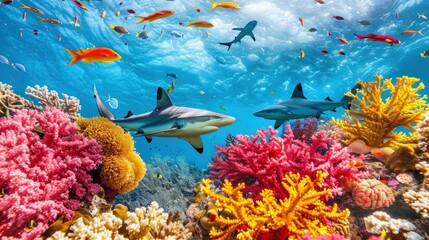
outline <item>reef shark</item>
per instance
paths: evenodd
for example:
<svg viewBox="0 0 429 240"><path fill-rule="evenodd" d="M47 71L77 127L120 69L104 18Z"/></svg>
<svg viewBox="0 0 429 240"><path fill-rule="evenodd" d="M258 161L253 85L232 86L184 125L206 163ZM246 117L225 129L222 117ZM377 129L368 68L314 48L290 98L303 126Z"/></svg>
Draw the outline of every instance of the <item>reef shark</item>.
<svg viewBox="0 0 429 240"><path fill-rule="evenodd" d="M157 90L156 102L156 106L153 111L141 114L135 115L130 111L124 118L115 118L112 113L108 110L99 96L95 84L94 87L94 96L99 113L104 117L128 131L135 131L135 135L144 135L148 142L151 142L153 136L160 137L176 137L188 141L199 153L203 153L203 144L200 135L207 134L215 131L222 127L230 125L235 122L235 118L214 112L200 109L175 106L168 95L165 90L159 87Z"/></svg>
<svg viewBox="0 0 429 240"><path fill-rule="evenodd" d="M232 44L237 42L241 43L241 39L247 35L251 37L254 41L256 41L255 37L252 32L255 27L257 23L256 19L246 24L247 25L243 28L234 28L231 30L240 30L240 33L235 37L233 41L224 43L223 42L219 42L219 44L223 45L228 46L228 52Z"/></svg>
<svg viewBox="0 0 429 240"><path fill-rule="evenodd" d="M303 118L314 117L319 118L321 114L325 111L330 110L335 112L335 109L340 106L346 109L350 108L350 102L352 98L345 96L338 102L333 101L328 97L322 100L307 99L304 95L301 83L299 83L295 88L292 95L290 99L282 101L273 105L267 107L261 110L254 113L253 115L258 117L262 117L266 119L275 120L275 130L279 127L286 121L292 119L298 119ZM351 89L351 91L354 95L359 87L357 85Z"/></svg>

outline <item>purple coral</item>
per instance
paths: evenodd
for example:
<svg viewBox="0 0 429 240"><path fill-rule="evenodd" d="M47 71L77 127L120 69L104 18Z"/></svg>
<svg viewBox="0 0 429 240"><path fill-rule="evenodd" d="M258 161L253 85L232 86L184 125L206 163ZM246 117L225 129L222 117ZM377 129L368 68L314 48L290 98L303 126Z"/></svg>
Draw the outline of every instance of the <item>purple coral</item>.
<svg viewBox="0 0 429 240"><path fill-rule="evenodd" d="M100 190L100 185L92 183L92 177L86 173L95 169L101 162L101 148L95 140L89 140L79 133L77 125L70 122L68 115L55 108L46 108L42 113L35 110L17 110L12 117L0 118L0 188L4 190L5 194L0 200L0 236L21 239L33 239L37 237L60 215L71 217L76 209L80 208L80 200L90 200L94 194ZM30 231L25 226L33 220L35 227Z"/></svg>

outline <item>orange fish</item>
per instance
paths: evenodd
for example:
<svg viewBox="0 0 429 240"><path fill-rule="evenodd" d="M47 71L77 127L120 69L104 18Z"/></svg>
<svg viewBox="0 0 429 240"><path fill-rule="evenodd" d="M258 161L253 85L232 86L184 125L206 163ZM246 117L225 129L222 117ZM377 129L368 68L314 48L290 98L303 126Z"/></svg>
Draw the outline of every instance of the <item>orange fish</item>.
<svg viewBox="0 0 429 240"><path fill-rule="evenodd" d="M21 8L25 8L31 11L35 12L39 14L44 15L44 12L39 9L35 7L28 6L24 4L21 3L22 7L21 5Z"/></svg>
<svg viewBox="0 0 429 240"><path fill-rule="evenodd" d="M425 27L420 30L406 30L400 33L403 35L412 35L419 34L423 36L424 36L422 33L422 31L427 27Z"/></svg>
<svg viewBox="0 0 429 240"><path fill-rule="evenodd" d="M72 0L78 7L86 11L89 9L82 3L78 0Z"/></svg>
<svg viewBox="0 0 429 240"><path fill-rule="evenodd" d="M168 17L174 14L174 11L168 10L163 10L151 14L147 16L137 16L135 17L141 19L140 21L135 24L139 24L146 21L150 21L151 22L156 20L159 19L163 18Z"/></svg>
<svg viewBox="0 0 429 240"><path fill-rule="evenodd" d="M349 44L349 42L344 38L337 38L337 40L344 44Z"/></svg>
<svg viewBox="0 0 429 240"><path fill-rule="evenodd" d="M72 58L71 61L66 65L69 66L81 60L85 63L87 64L95 62L102 62L107 63L115 61L121 59L121 56L110 48L100 48L80 49L76 52L72 50L65 48L65 50L69 53Z"/></svg>
<svg viewBox="0 0 429 240"><path fill-rule="evenodd" d="M106 17L106 10L103 10L101 14L101 17L104 18Z"/></svg>
<svg viewBox="0 0 429 240"><path fill-rule="evenodd" d="M214 26L212 23L204 21L196 21L192 22L188 22L187 25L187 26L191 26L203 28L210 28Z"/></svg>
<svg viewBox="0 0 429 240"><path fill-rule="evenodd" d="M59 20L51 18L43 18L39 17L39 21L41 22L45 22L53 24L61 24L63 23Z"/></svg>
<svg viewBox="0 0 429 240"><path fill-rule="evenodd" d="M301 17L299 17L299 20L302 26L304 27L305 23L303 18Z"/></svg>
<svg viewBox="0 0 429 240"><path fill-rule="evenodd" d="M364 162L362 160L358 159L354 160L350 160L348 164L350 164L348 165L356 168L360 168L364 167Z"/></svg>

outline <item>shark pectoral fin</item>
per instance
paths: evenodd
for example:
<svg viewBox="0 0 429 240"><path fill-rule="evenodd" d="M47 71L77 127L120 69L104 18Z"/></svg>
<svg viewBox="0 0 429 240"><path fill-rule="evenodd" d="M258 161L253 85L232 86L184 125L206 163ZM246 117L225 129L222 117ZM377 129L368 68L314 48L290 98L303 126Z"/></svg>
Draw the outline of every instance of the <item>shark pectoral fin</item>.
<svg viewBox="0 0 429 240"><path fill-rule="evenodd" d="M249 35L255 42L256 40L256 39L252 31L251 33L250 31Z"/></svg>
<svg viewBox="0 0 429 240"><path fill-rule="evenodd" d="M200 136L196 136L192 137L188 137L180 138L187 141L193 146L195 150L201 154L202 152L203 154L203 144Z"/></svg>
<svg viewBox="0 0 429 240"><path fill-rule="evenodd" d="M150 143L152 140L152 135L146 135L145 137L148 143Z"/></svg>
<svg viewBox="0 0 429 240"><path fill-rule="evenodd" d="M278 119L280 120L276 120L275 123L274 128L276 129L280 127L287 119Z"/></svg>
<svg viewBox="0 0 429 240"><path fill-rule="evenodd" d="M245 28L234 28L231 30L240 30L240 31L244 29Z"/></svg>

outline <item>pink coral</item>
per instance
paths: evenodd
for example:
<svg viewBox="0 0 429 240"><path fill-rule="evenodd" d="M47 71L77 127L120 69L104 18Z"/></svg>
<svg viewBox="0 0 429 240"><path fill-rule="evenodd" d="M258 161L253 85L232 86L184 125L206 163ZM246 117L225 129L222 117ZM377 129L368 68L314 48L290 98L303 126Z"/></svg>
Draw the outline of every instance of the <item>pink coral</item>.
<svg viewBox="0 0 429 240"><path fill-rule="evenodd" d="M251 193L252 197L256 198L261 190L267 188L273 190L276 197L284 198L288 196L281 186L281 180L285 174L292 172L310 176L311 178L315 177L318 170L328 173L328 176L323 183L322 187L329 188L334 195L340 195L344 191L342 183L353 180L359 180L365 175L349 163L352 157L348 148L343 146L338 142L326 137L325 132L321 131L315 134L308 143L298 140L294 140L294 136L289 126L283 138L275 136L277 132L270 127L268 131L263 129L256 132L256 136L245 136L241 135L237 136L235 142L226 147L221 146L217 146L217 152L213 158L213 163L209 164L210 173L208 177L214 179L222 179L226 178L234 184L241 182L246 182L246 188L244 192Z"/></svg>
<svg viewBox="0 0 429 240"><path fill-rule="evenodd" d="M42 113L35 110L17 110L12 117L0 118L0 188L5 190L5 194L0 200L0 236L21 239L34 239L47 229L49 223L54 221L58 216L63 214L67 217L71 217L76 209L80 208L80 200L90 200L94 194L100 190L100 185L92 183L92 177L86 173L95 169L101 162L101 148L95 140L88 140L82 135L78 133L78 126L70 122L68 115L55 108L46 108ZM32 221L35 223L35 228L30 231L26 231L25 226Z"/></svg>
<svg viewBox="0 0 429 240"><path fill-rule="evenodd" d="M352 191L352 195L354 200L356 204L362 208L367 209L372 209L376 208L387 207L394 203L394 196L392 190L387 186L381 182L375 179L364 179L355 186Z"/></svg>

